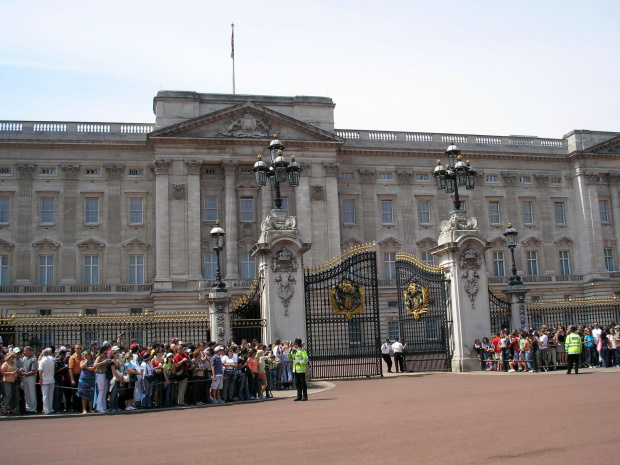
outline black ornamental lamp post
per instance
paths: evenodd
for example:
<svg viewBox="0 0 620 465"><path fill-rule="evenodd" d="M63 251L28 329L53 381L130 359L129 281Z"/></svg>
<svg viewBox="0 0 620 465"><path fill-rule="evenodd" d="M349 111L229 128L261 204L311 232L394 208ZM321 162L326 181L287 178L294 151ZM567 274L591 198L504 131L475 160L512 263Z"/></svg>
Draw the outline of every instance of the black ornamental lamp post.
<svg viewBox="0 0 620 465"><path fill-rule="evenodd" d="M210 235L213 240L213 249L216 253L217 260L216 265L216 273L215 278L216 280L212 287L214 289L226 289L226 284L221 280L220 261L220 252L223 248L225 241L225 231L221 228L219 224L219 220L217 220L215 225L210 232Z"/></svg>
<svg viewBox="0 0 620 465"><path fill-rule="evenodd" d="M445 167L441 164L441 160L437 160L437 165L434 170L433 174L438 190L445 189L447 194L455 193L454 205L456 211L461 209L461 202L459 198L458 186L465 186L467 190L474 189L476 171L470 165L470 161L464 162L460 154L460 150L455 146L452 140L451 144L446 151L448 159L448 163Z"/></svg>
<svg viewBox="0 0 620 465"><path fill-rule="evenodd" d="M282 209L282 200L280 192L280 184L285 182L288 176L289 185L294 188L298 186L301 172L301 167L295 160L295 156L291 156L291 163L284 158L283 153L285 148L274 133L274 140L271 141L269 147L271 158L271 164L267 165L262 159L262 154L257 156L258 160L255 164L252 170L255 174L256 184L261 187L265 186L267 182L267 178L269 178L271 189L275 191L275 199L274 201L276 209Z"/></svg>
<svg viewBox="0 0 620 465"><path fill-rule="evenodd" d="M509 280L509 285L514 286L523 284L521 278L517 274L514 252L517 245L517 240L518 232L513 228L511 223L508 223L508 227L503 234L511 251L512 259L512 275Z"/></svg>

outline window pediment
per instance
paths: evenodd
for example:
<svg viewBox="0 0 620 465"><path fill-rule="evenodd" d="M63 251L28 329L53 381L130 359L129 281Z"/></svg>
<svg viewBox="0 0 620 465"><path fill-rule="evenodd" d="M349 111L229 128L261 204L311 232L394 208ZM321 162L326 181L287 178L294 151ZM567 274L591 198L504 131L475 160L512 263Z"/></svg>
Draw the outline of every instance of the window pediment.
<svg viewBox="0 0 620 465"><path fill-rule="evenodd" d="M377 243L380 247L391 249L400 249L402 245L402 242L391 236L388 237L382 240Z"/></svg>
<svg viewBox="0 0 620 465"><path fill-rule="evenodd" d="M48 248L46 249L56 250L60 248L61 244L58 243L48 238L45 238L32 244L33 247L38 250L41 249Z"/></svg>
<svg viewBox="0 0 620 465"><path fill-rule="evenodd" d="M562 236L554 240L554 245L555 244L560 247L571 247L573 244L573 240L572 240L566 236Z"/></svg>
<svg viewBox="0 0 620 465"><path fill-rule="evenodd" d="M5 250L12 250L15 246L15 244L14 244L9 241L2 239L0 239L0 248L4 249Z"/></svg>
<svg viewBox="0 0 620 465"><path fill-rule="evenodd" d="M84 241L77 244L77 247L83 249L87 249L92 248L97 249L101 249L105 247L105 244L94 239L95 238L91 238L89 239Z"/></svg>
<svg viewBox="0 0 620 465"><path fill-rule="evenodd" d="M540 239L534 236L530 236L520 242L526 247L541 247L543 243L544 242Z"/></svg>
<svg viewBox="0 0 620 465"><path fill-rule="evenodd" d="M134 238L122 243L122 247L129 251L136 250L147 250L150 246L150 245L143 241L137 238Z"/></svg>

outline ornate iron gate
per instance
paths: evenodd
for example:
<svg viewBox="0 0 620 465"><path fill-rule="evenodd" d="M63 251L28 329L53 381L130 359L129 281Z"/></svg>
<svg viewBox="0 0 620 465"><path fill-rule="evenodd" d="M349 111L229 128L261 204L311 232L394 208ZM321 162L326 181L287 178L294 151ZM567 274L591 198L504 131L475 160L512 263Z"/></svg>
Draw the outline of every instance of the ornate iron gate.
<svg viewBox="0 0 620 465"><path fill-rule="evenodd" d="M401 342L407 344L405 355L406 370L414 372L431 371L451 371L451 360L452 354L451 345L452 323L449 313L448 290L449 280L445 279L442 267L428 266L415 257L405 254L396 254L396 265L400 336Z"/></svg>
<svg viewBox="0 0 620 465"><path fill-rule="evenodd" d="M316 379L382 376L381 362L377 270L375 244L355 247L323 266L305 270L305 298L307 349L309 355L312 378Z"/></svg>
<svg viewBox="0 0 620 465"><path fill-rule="evenodd" d="M261 318L261 312L260 301L262 292L264 288L264 281L261 275L254 283L254 287L248 294L243 296L233 307L230 313L231 334L234 342L238 344L244 339L248 341L255 339L259 341L263 341L263 330L266 325L266 320Z"/></svg>
<svg viewBox="0 0 620 465"><path fill-rule="evenodd" d="M489 297L489 307L490 313L491 333L500 333L502 329L511 329L511 304L507 300L506 296L493 288L489 287L488 293Z"/></svg>

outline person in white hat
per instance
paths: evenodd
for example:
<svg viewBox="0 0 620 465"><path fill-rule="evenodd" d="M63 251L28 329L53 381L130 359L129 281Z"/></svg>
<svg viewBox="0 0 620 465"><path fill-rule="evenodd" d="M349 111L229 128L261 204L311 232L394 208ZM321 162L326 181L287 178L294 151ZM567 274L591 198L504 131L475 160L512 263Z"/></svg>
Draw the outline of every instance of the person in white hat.
<svg viewBox="0 0 620 465"><path fill-rule="evenodd" d="M221 358L224 352L224 346L218 345L215 349L215 354L211 360L212 378L211 391L211 395L214 404L219 404L224 402L220 397L223 384L223 366Z"/></svg>

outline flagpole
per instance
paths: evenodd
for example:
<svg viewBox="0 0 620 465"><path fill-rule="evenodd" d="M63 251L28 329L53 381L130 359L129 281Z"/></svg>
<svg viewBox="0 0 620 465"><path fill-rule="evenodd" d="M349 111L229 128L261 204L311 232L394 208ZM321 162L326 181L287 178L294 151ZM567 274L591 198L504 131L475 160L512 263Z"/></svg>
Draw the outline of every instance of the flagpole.
<svg viewBox="0 0 620 465"><path fill-rule="evenodd" d="M233 90L233 94L235 94L235 67L234 46L234 23L232 23L231 26L232 30L231 41L231 48L232 68L233 73L232 76Z"/></svg>

